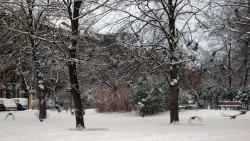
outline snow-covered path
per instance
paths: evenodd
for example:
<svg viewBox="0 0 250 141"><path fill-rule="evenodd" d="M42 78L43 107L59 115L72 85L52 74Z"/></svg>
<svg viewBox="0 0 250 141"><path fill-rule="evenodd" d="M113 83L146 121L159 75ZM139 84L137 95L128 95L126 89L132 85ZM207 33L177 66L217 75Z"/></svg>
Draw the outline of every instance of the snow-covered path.
<svg viewBox="0 0 250 141"><path fill-rule="evenodd" d="M169 125L169 113L167 112L155 116L141 117L134 112L130 113L121 113L103 114L97 113L92 109L86 111L85 122L87 131L82 131L74 130L75 122L75 118L71 114L64 111L62 113L58 113L55 111L48 111L49 115L48 119L41 123L36 117L37 111L30 110L22 111L10 111L15 115L16 121L9 117L5 121L4 118L10 112L0 112L0 141L250 141L250 113L240 116L235 119L231 119L222 115L220 110L189 110L180 112L180 124ZM202 122L194 121L189 122L189 118L195 115L202 117ZM238 111L223 111L224 114L233 115L238 113Z"/></svg>

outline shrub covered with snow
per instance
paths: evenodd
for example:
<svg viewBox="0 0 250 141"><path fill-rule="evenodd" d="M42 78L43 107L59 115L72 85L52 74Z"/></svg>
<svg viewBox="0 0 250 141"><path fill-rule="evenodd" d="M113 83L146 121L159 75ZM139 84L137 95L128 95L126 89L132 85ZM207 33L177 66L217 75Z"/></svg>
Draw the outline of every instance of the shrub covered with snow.
<svg viewBox="0 0 250 141"><path fill-rule="evenodd" d="M242 102L242 104L246 106L248 110L248 106L250 101L250 89L245 89L243 90L239 90L236 96L236 99Z"/></svg>
<svg viewBox="0 0 250 141"><path fill-rule="evenodd" d="M237 100L236 99L236 97L238 90L237 88L227 88L223 89L220 93L220 99L231 101Z"/></svg>
<svg viewBox="0 0 250 141"><path fill-rule="evenodd" d="M238 88L226 88L222 90L220 92L219 99L231 101L240 101L243 105L243 109L245 105L247 109L250 101L250 89Z"/></svg>
<svg viewBox="0 0 250 141"><path fill-rule="evenodd" d="M133 104L135 107L139 112L141 116L150 115L152 115L161 112L166 111L169 105L169 102L168 89L165 82L159 82L155 79L151 80L152 79L146 79L144 83L140 83L135 89L134 95L132 96L132 100Z"/></svg>

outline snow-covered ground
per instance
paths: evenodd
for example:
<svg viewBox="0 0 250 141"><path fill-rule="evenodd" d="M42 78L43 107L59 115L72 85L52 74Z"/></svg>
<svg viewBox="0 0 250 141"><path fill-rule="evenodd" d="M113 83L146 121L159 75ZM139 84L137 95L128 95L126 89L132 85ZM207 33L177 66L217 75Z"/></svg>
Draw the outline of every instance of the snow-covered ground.
<svg viewBox="0 0 250 141"><path fill-rule="evenodd" d="M37 111L32 110L20 111L11 111L14 114L16 121L10 116L5 120L4 120L6 116L10 111L0 112L0 141L250 141L250 113L246 113L245 115L237 116L235 120L225 116L226 115L231 115L238 114L238 111L203 110L184 110L180 111L180 123L175 125L169 124L169 112L162 113L154 116L142 117L138 116L136 112L124 113L100 114L91 109L86 111L85 120L86 130L80 131L75 129L75 117L69 113L63 112L59 113L55 111L48 111L49 118L43 122L40 122L37 118ZM201 117L203 121L193 120L189 123L190 117L195 115Z"/></svg>

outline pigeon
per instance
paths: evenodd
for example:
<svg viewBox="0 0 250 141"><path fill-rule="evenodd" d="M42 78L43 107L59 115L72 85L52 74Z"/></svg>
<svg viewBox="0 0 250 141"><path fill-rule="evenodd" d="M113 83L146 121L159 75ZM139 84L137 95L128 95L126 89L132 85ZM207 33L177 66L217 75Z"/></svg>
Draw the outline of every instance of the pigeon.
<svg viewBox="0 0 250 141"><path fill-rule="evenodd" d="M242 115L246 114L247 111L246 110L242 110L242 112L241 110L239 114Z"/></svg>
<svg viewBox="0 0 250 141"><path fill-rule="evenodd" d="M242 115L246 114L247 111L242 110L242 111L239 112L241 113L234 115L227 115L221 112L221 115L225 117L230 117L230 119L236 119L236 117Z"/></svg>
<svg viewBox="0 0 250 141"><path fill-rule="evenodd" d="M202 120L202 118L198 116L192 116L191 118L190 116L189 122L191 125L191 120L195 120L196 118L200 123Z"/></svg>
<svg viewBox="0 0 250 141"><path fill-rule="evenodd" d="M230 119L236 119L237 116L240 116L238 115L233 115L228 117L230 117Z"/></svg>
<svg viewBox="0 0 250 141"><path fill-rule="evenodd" d="M13 114L12 113L8 113L5 118L5 120L9 117L7 116L12 116L15 121L15 118Z"/></svg>
<svg viewBox="0 0 250 141"><path fill-rule="evenodd" d="M202 118L198 116L193 116L189 119L195 120L196 119L200 121L201 123L202 119Z"/></svg>

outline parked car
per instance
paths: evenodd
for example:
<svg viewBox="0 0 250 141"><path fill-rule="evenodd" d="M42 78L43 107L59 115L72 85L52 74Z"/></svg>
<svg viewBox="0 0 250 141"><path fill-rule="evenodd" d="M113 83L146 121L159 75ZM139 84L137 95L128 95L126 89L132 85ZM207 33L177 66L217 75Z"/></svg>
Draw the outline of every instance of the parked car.
<svg viewBox="0 0 250 141"><path fill-rule="evenodd" d="M26 98L12 98L16 104L17 106L17 110L24 110L28 109L28 99Z"/></svg>
<svg viewBox="0 0 250 141"><path fill-rule="evenodd" d="M0 110L4 110L2 111L9 110L17 110L17 106L13 99L1 98L0 99Z"/></svg>
<svg viewBox="0 0 250 141"><path fill-rule="evenodd" d="M5 111L5 106L2 104L0 104L0 111Z"/></svg>

